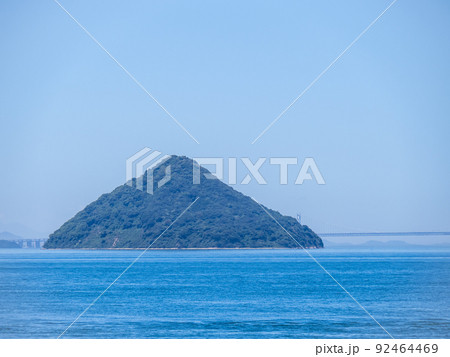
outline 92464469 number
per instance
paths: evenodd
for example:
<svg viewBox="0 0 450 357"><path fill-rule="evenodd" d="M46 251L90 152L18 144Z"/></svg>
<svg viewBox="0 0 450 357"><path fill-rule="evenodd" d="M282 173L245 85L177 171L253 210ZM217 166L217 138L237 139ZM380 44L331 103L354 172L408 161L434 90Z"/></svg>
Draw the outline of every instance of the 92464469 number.
<svg viewBox="0 0 450 357"><path fill-rule="evenodd" d="M397 354L395 353L405 354L410 353L419 354L423 353L424 354L433 354L438 352L438 344L416 344L418 345L410 344L376 344L376 353L380 353L387 354L392 353Z"/></svg>

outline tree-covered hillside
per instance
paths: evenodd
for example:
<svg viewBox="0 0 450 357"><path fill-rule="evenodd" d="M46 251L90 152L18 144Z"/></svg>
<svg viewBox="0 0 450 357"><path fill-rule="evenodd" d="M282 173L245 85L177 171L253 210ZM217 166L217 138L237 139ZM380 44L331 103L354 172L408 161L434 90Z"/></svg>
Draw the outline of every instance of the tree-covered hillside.
<svg viewBox="0 0 450 357"><path fill-rule="evenodd" d="M193 184L193 161L186 157L173 156L154 170L154 182L158 182L165 174L165 169L169 164L171 168L171 180L159 188L155 185L153 196L146 192L146 177L140 178L144 184L143 191L136 189L136 179L132 181L133 187L123 184L110 193L103 195L73 217L52 234L46 243L44 248L146 248L199 196L198 200L151 248L298 248L298 246L253 199L235 190L217 179L207 179L202 176L200 184ZM267 209L294 238L306 248L323 248L322 240L306 226L299 224L294 218L285 216L275 211ZM202 167L202 175L208 171Z"/></svg>

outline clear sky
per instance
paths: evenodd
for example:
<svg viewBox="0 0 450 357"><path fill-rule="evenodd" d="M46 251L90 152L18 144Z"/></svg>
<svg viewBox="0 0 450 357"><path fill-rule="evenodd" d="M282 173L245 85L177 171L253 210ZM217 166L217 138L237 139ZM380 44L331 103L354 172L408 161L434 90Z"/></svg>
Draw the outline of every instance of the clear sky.
<svg viewBox="0 0 450 357"><path fill-rule="evenodd" d="M100 195L123 183L125 179L125 160L143 147L155 148L167 154L230 157L314 157L327 185L320 186L310 181L300 186L292 184L298 170L290 172L290 185L278 185L278 172L268 166L263 169L268 178L268 185L237 185L237 189L270 207L294 216L301 211L304 222L317 231L419 231L450 230L450 70L450 2L443 0L399 0L255 145L250 143L347 45L390 4L386 0L358 1L311 0L307 1L87 1L61 0L61 4L199 140L199 145L182 131L76 24L53 0L10 1L0 3L0 153L0 230L15 227L18 234L26 230L47 235Z"/></svg>

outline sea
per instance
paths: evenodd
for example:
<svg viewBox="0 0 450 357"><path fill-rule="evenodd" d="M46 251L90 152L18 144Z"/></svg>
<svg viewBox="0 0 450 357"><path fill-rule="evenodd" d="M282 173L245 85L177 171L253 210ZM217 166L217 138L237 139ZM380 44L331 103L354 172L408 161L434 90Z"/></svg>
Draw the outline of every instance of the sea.
<svg viewBox="0 0 450 357"><path fill-rule="evenodd" d="M450 249L377 250L363 249L321 249L309 251L315 260L301 249L227 250L148 250L136 261L142 250L67 250L0 249L0 338L175 338L292 339L315 338L450 338Z"/></svg>

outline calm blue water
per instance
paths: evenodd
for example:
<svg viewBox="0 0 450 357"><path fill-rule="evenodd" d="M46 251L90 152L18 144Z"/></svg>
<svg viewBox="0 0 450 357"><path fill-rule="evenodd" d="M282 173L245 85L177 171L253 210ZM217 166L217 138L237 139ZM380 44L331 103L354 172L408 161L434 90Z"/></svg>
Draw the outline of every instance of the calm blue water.
<svg viewBox="0 0 450 357"><path fill-rule="evenodd" d="M213 250L209 251L149 251L66 332L65 338L384 338L389 336L350 298L302 250ZM141 251L48 251L17 249L2 249L0 253L0 338L55 338L124 270ZM311 251L321 263L395 338L450 338L450 250L397 252L391 251L347 251L326 249Z"/></svg>

